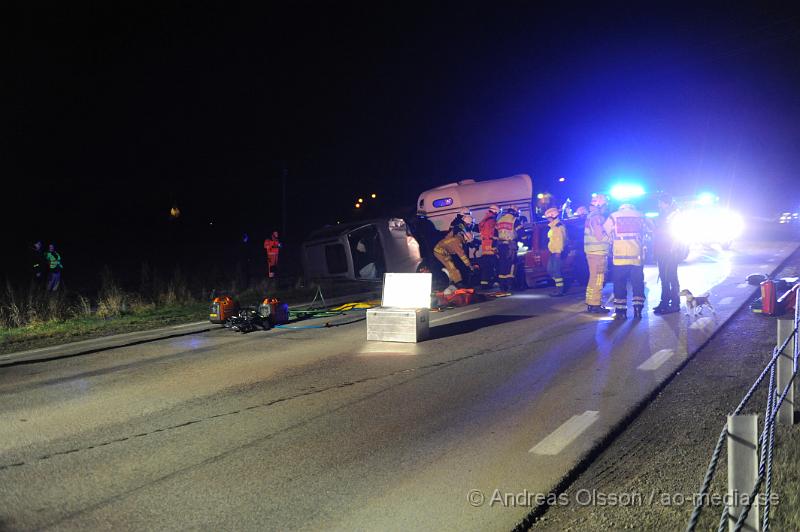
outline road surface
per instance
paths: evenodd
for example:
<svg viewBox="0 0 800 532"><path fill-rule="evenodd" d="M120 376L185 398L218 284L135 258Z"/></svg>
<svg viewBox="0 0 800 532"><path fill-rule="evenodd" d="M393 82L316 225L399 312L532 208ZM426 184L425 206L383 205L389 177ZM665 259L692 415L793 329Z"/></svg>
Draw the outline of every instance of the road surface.
<svg viewBox="0 0 800 532"><path fill-rule="evenodd" d="M0 530L54 529L373 530L509 530L521 521L536 501L509 501L504 494L546 494L622 419L710 337L756 290L743 282L748 273L774 270L797 246L786 242L766 242L697 255L680 267L681 284L696 293L711 290L717 314L693 318L675 314L619 322L586 313L580 293L554 300L544 288L432 315L432 340L417 344L367 342L364 320L329 329L275 330L244 335L222 329L60 359L0 367ZM653 267L646 270L649 306L657 304L660 291ZM346 319L364 317L356 311Z"/></svg>

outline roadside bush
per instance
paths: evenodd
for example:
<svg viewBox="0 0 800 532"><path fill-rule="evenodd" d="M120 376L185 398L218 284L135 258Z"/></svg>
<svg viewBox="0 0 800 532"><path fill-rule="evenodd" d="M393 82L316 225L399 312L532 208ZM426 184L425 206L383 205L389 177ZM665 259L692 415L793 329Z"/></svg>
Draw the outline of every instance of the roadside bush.
<svg viewBox="0 0 800 532"><path fill-rule="evenodd" d="M106 266L101 273L101 288L98 300L97 311L97 316L103 318L107 318L119 316L127 312L128 308L126 299L126 295L118 285L114 279L110 269Z"/></svg>

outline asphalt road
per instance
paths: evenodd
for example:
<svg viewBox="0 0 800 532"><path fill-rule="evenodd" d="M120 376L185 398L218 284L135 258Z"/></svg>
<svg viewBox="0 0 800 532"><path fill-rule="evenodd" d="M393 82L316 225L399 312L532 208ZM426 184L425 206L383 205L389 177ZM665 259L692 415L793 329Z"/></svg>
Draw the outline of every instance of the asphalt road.
<svg viewBox="0 0 800 532"><path fill-rule="evenodd" d="M432 316L432 340L417 344L367 342L364 321L327 329L279 330L242 335L221 329L62 359L0 368L0 529L148 529L505 530L514 527L530 510L529 506L503 503L504 493L547 493L623 418L711 336L756 289L742 282L752 271L773 271L797 245L774 241L697 255L680 269L681 284L696 293L711 289L717 314L693 318L678 314L618 322L585 313L581 293L553 301L544 288ZM648 267L649 304L656 305L660 291L653 269Z"/></svg>

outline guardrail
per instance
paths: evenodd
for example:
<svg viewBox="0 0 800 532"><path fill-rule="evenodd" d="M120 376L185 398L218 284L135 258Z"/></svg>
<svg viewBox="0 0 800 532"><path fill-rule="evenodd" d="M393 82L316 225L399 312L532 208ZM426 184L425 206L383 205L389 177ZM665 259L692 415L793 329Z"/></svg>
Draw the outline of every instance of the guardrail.
<svg viewBox="0 0 800 532"><path fill-rule="evenodd" d="M733 412L728 416L726 425L722 430L716 444L700 490L695 498L695 506L686 529L690 532L695 530L703 508L710 502L709 490L716 471L723 446L727 441L728 486L723 508L719 521L718 532L722 532L727 525L729 529L737 532L745 528L749 530L769 530L771 501L773 453L776 421L790 425L794 423L794 382L798 368L798 325L800 321L800 306L796 302L793 319L779 319L777 325L778 345L774 348L771 359ZM758 434L758 415L742 415L743 410L764 380L768 378L768 392L762 431ZM763 516L759 522L759 500L763 501ZM786 352L791 341L791 356Z"/></svg>

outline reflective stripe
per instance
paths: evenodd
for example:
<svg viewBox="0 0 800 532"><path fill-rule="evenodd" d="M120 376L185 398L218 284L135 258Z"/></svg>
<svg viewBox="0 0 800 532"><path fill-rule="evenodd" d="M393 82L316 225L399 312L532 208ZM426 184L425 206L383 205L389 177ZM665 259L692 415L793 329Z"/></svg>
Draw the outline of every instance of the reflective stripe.
<svg viewBox="0 0 800 532"><path fill-rule="evenodd" d="M638 236L615 236L614 240L633 240L641 238Z"/></svg>

